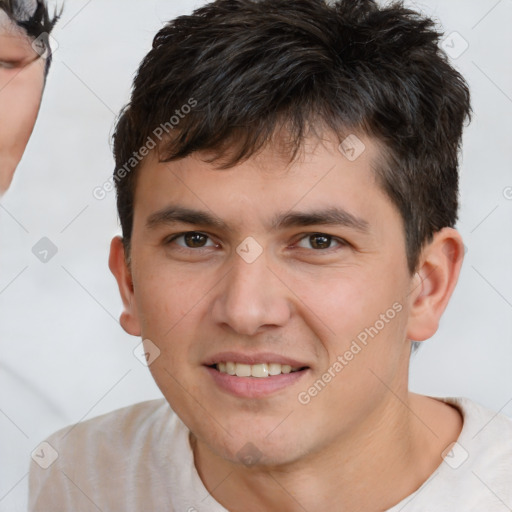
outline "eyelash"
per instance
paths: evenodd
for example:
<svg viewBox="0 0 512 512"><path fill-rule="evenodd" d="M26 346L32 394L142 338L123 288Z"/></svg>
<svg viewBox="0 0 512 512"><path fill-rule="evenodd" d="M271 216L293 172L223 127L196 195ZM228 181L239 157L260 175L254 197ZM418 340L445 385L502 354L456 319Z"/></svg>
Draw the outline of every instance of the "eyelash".
<svg viewBox="0 0 512 512"><path fill-rule="evenodd" d="M326 233L318 232L302 233L293 244L295 244L309 237L315 236L323 236L330 239L330 241L339 244L338 247L329 247L325 249L318 249L308 248L305 250L310 250L319 253L323 252L324 253L351 245L346 240ZM164 245L169 245L176 240L185 236L195 234L205 236L215 244L215 246L206 246L195 248L177 244L178 250L198 252L203 249L208 249L220 245L213 240L208 234L198 231L188 231L173 235L165 239L164 240ZM304 248L298 247L299 250Z"/></svg>
<svg viewBox="0 0 512 512"><path fill-rule="evenodd" d="M14 69L18 67L19 67L19 62L9 61L1 61L0 59L0 68L7 69Z"/></svg>

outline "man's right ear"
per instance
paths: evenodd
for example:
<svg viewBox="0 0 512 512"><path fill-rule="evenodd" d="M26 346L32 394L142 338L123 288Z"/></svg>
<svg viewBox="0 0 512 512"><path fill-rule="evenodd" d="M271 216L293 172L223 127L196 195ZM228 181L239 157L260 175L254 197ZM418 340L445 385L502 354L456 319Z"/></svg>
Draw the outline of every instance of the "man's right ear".
<svg viewBox="0 0 512 512"><path fill-rule="evenodd" d="M122 238L117 236L112 239L110 248L109 263L109 267L117 281L123 304L124 309L120 317L120 324L126 332L137 337L141 335L141 329L134 294L134 290L131 271L126 260L125 250Z"/></svg>

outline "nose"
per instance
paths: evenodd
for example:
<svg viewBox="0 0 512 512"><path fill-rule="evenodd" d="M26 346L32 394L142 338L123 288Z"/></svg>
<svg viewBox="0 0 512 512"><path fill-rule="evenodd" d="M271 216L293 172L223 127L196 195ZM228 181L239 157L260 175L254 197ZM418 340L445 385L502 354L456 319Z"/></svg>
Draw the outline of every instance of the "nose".
<svg viewBox="0 0 512 512"><path fill-rule="evenodd" d="M212 315L216 324L229 328L238 334L250 336L271 328L285 326L291 317L292 305L287 289L268 266L266 255L264 251L257 260L249 263L237 254L233 255L232 267L217 289L217 294L213 302Z"/></svg>

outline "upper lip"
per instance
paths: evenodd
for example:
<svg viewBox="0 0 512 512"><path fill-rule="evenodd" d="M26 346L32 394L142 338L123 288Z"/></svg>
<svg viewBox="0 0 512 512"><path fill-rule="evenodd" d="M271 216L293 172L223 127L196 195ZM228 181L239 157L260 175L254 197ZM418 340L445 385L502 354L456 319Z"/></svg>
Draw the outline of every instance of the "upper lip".
<svg viewBox="0 0 512 512"><path fill-rule="evenodd" d="M204 365L209 366L215 365L221 362L229 362L253 365L253 364L268 363L275 363L283 365L288 365L294 368L300 368L309 367L306 363L278 354L267 352L261 353L247 354L236 352L221 352L207 359L204 363Z"/></svg>

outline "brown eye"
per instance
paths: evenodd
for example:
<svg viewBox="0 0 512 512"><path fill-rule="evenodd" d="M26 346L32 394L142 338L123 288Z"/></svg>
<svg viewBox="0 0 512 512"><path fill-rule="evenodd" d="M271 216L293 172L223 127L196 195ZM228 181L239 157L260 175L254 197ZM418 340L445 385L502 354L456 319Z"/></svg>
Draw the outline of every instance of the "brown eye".
<svg viewBox="0 0 512 512"><path fill-rule="evenodd" d="M330 247L332 240L333 239L329 236L320 234L316 234L309 237L311 246L315 249L326 249Z"/></svg>
<svg viewBox="0 0 512 512"><path fill-rule="evenodd" d="M337 247L335 246L341 247L347 244L342 240L327 234L321 233L313 233L305 236L299 241L298 246L302 248L309 249L313 249L318 251L323 250L331 249Z"/></svg>
<svg viewBox="0 0 512 512"><path fill-rule="evenodd" d="M203 233L199 232L192 231L190 232L183 233L173 236L165 241L166 245L171 244L175 244L181 247L186 249L193 248L193 249L200 248L215 247L216 245L210 238L209 236Z"/></svg>
<svg viewBox="0 0 512 512"><path fill-rule="evenodd" d="M208 238L207 236L201 233L191 232L184 235L184 240L187 247L193 248L204 247L207 242Z"/></svg>

